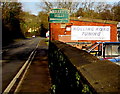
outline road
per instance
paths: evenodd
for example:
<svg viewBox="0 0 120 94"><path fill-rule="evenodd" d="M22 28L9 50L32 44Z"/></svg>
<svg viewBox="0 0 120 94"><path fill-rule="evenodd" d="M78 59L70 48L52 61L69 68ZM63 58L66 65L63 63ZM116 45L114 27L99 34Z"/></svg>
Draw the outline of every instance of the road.
<svg viewBox="0 0 120 94"><path fill-rule="evenodd" d="M26 73L22 78L20 82L15 91L15 92L24 93L33 93L46 94L50 94L51 83L51 79L48 66L48 47L44 39L42 40L41 40L35 52L36 52L36 53L33 60L32 61L29 67L28 68Z"/></svg>
<svg viewBox="0 0 120 94"><path fill-rule="evenodd" d="M26 61L31 53L36 47L41 40L42 40L44 39L39 37L37 38L33 38L24 40L17 42L14 43L8 46L3 48L2 52L0 53L2 56L2 60L0 60L0 63L2 63L2 67L1 66L0 68L2 68L2 90L3 92L7 86L16 74Z"/></svg>

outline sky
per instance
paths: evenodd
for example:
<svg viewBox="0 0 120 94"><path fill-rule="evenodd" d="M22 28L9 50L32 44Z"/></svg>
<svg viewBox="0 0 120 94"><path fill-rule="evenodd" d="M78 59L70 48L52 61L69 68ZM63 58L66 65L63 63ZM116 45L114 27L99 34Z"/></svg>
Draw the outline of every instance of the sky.
<svg viewBox="0 0 120 94"><path fill-rule="evenodd" d="M41 2L22 2L22 7L23 5L22 10L25 11L32 13L30 14L38 15L39 11L41 11L39 4Z"/></svg>
<svg viewBox="0 0 120 94"><path fill-rule="evenodd" d="M22 6L23 11L26 11L32 13L30 14L38 15L39 11L41 11L39 4L44 1L42 0L18 0L18 2L21 2L23 7ZM103 2L101 1L105 2L109 2L111 4L114 2L119 2L120 0L81 0L82 1L95 1L100 2L98 1ZM44 0L46 1L53 2L53 1L57 2L57 0ZM77 1L78 2L79 1L80 3L80 0L75 0L74 1L74 2ZM72 0L65 0L70 2ZM62 1L63 0L61 0L61 1Z"/></svg>

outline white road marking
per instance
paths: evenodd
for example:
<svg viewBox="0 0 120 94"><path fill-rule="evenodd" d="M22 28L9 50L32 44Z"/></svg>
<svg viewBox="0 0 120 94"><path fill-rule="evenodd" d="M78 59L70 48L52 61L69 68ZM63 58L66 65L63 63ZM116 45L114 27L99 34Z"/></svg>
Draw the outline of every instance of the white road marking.
<svg viewBox="0 0 120 94"><path fill-rule="evenodd" d="M31 53L28 59L19 71L16 76L14 77L13 80L10 82L10 84L7 86L7 88L4 90L3 94L8 94L18 78L19 78L20 75L20 76L24 69L26 68L27 65L28 65L27 69L29 68L29 66L30 66L31 62L30 59L32 60L34 57L35 56L36 50L38 48L40 41L38 43L35 49ZM16 89L15 91L17 91L18 88L19 86ZM24 74L23 76L26 75ZM24 77L23 77L22 80ZM27 70L26 71L27 72ZM30 62L30 63L29 62ZM29 64L28 63L29 63ZM21 82L20 82L21 83Z"/></svg>
<svg viewBox="0 0 120 94"><path fill-rule="evenodd" d="M18 90L21 84L22 83L25 76L27 72L29 67L30 67L32 60L33 60L36 53L36 50L32 58L25 71L17 87L14 92L18 92Z"/></svg>

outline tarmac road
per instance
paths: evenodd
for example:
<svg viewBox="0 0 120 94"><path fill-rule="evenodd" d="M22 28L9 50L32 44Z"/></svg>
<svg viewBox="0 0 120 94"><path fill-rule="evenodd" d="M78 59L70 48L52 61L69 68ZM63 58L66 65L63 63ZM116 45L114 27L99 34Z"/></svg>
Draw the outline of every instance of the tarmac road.
<svg viewBox="0 0 120 94"><path fill-rule="evenodd" d="M2 67L1 66L0 68L2 68L2 90L3 92L7 86L19 70L28 58L31 53L36 47L37 45L43 38L37 37L35 38L33 38L20 41L3 48L3 49L0 55L2 55L2 60L0 60L0 63L2 63Z"/></svg>
<svg viewBox="0 0 120 94"><path fill-rule="evenodd" d="M36 50L36 52L35 56L30 65L28 69L26 69L26 71L25 76L22 77L20 82L16 90L15 91L16 94L17 92L21 94L22 92L22 94L25 93L32 94L30 93L37 94L50 94L51 88L50 90L51 86L51 79L48 66L48 46L46 42L45 43L45 39L41 40Z"/></svg>

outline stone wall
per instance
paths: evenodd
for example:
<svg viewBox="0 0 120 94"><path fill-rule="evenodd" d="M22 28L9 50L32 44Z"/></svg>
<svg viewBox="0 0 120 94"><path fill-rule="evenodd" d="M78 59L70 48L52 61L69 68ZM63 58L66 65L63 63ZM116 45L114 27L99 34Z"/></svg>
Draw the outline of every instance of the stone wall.
<svg viewBox="0 0 120 94"><path fill-rule="evenodd" d="M117 65L109 61L102 61L95 57L85 51L81 50L66 44L58 41L51 41L49 45L49 67L51 76L52 84L51 88L52 92L52 94L89 94L106 93L116 93L120 92L119 80L120 76L120 66Z"/></svg>

